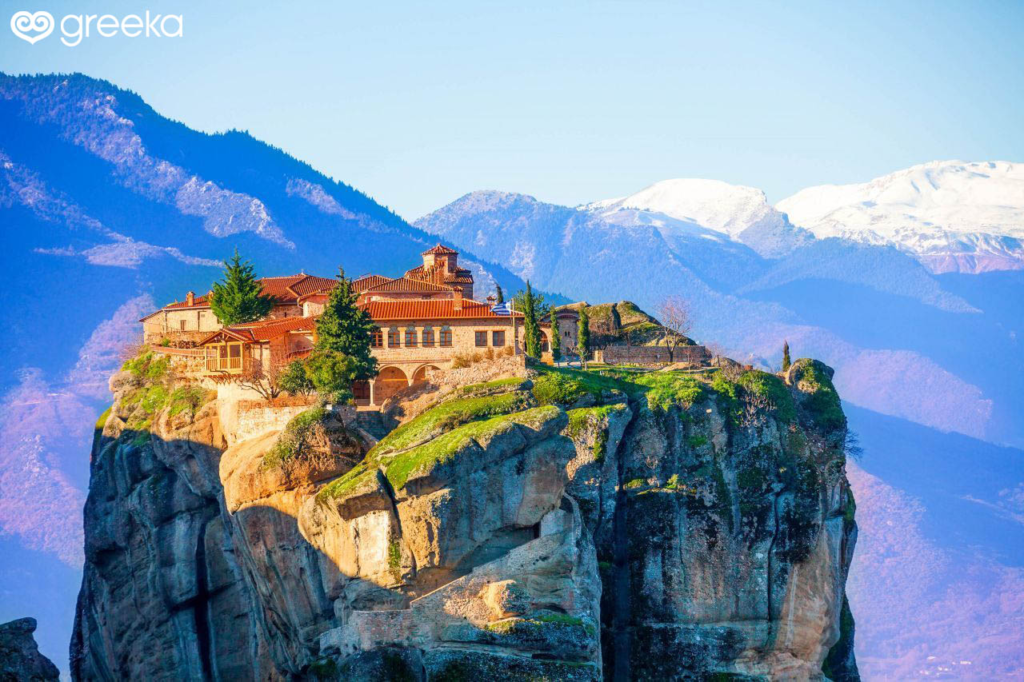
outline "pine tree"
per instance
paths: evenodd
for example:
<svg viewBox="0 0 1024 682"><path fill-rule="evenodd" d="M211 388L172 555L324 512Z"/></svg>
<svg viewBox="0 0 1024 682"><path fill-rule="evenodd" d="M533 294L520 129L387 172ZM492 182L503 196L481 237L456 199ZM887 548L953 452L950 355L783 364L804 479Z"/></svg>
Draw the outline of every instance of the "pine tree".
<svg viewBox="0 0 1024 682"><path fill-rule="evenodd" d="M528 279L525 293L520 295L521 311L524 316L524 330L526 354L534 358L539 358L541 354L542 334L538 321L537 310L537 300L533 293L531 284Z"/></svg>
<svg viewBox="0 0 1024 682"><path fill-rule="evenodd" d="M553 362L558 363L562 358L560 332L556 315L556 311L553 307L550 311L551 333L550 349Z"/></svg>
<svg viewBox="0 0 1024 682"><path fill-rule="evenodd" d="M328 301L323 312L316 322L316 337L315 353L341 353L353 361L353 380L361 380L370 379L377 374L377 360L372 356L370 347L371 337L374 326L368 312L357 306L358 294L352 289L350 280L346 277L343 269L339 268L338 285L331 290Z"/></svg>
<svg viewBox="0 0 1024 682"><path fill-rule="evenodd" d="M782 367L782 371L788 371L791 365L790 349L788 343L787 339L784 343L783 352Z"/></svg>
<svg viewBox="0 0 1024 682"><path fill-rule="evenodd" d="M224 261L224 280L214 284L210 300L211 308L220 323L226 325L257 321L265 317L272 310L273 300L269 297L262 294L263 286L255 276L252 264L247 261L242 261L236 248L233 259Z"/></svg>
<svg viewBox="0 0 1024 682"><path fill-rule="evenodd" d="M496 300L497 304L504 304L504 296L503 291L500 285L496 284Z"/></svg>
<svg viewBox="0 0 1024 682"><path fill-rule="evenodd" d="M580 309L580 315L578 323L577 338L577 346L582 366L586 369L586 363L590 350L590 339L589 316L585 307Z"/></svg>

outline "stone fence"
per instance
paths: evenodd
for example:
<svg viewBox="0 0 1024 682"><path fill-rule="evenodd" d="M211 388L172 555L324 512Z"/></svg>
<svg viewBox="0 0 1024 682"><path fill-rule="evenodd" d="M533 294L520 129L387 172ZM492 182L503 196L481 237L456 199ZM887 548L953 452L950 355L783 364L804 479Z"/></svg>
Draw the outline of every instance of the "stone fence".
<svg viewBox="0 0 1024 682"><path fill-rule="evenodd" d="M596 361L614 365L618 364L631 365L662 365L672 363L678 363L695 367L710 365L711 355L704 346L694 345L681 346L675 349L671 355L668 348L663 346L636 346L614 345L594 352Z"/></svg>

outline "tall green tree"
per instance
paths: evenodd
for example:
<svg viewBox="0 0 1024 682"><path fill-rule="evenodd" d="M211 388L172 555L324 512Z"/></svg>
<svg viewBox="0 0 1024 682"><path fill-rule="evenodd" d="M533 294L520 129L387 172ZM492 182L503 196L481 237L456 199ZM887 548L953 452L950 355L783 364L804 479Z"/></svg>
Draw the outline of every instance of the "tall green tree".
<svg viewBox="0 0 1024 682"><path fill-rule="evenodd" d="M577 333L577 347L582 365L585 369L590 351L590 339L589 316L585 307L581 307Z"/></svg>
<svg viewBox="0 0 1024 682"><path fill-rule="evenodd" d="M788 344L788 340L785 340L783 350L782 371L788 371L791 365L790 349Z"/></svg>
<svg viewBox="0 0 1024 682"><path fill-rule="evenodd" d="M561 341L561 337L556 314L557 310L553 308L549 311L551 326L551 334L550 349L553 362L557 363L562 359Z"/></svg>
<svg viewBox="0 0 1024 682"><path fill-rule="evenodd" d="M505 302L504 299L504 294L502 289L500 285L496 284L496 300L497 304L501 304Z"/></svg>
<svg viewBox="0 0 1024 682"><path fill-rule="evenodd" d="M313 354L339 353L351 359L352 380L364 380L372 378L377 372L377 360L371 354L371 335L374 325L368 312L357 306L358 294L353 290L350 280L346 277L343 269L339 267L338 284L330 292L328 301L323 312L316 322L317 338Z"/></svg>
<svg viewBox="0 0 1024 682"><path fill-rule="evenodd" d="M527 355L534 358L539 358L541 354L542 334L539 324L538 316L538 297L533 293L531 282L527 280L525 292L520 292L516 301L516 310L522 313L524 317L525 350Z"/></svg>
<svg viewBox="0 0 1024 682"><path fill-rule="evenodd" d="M236 248L233 258L224 261L224 276L222 281L214 283L210 301L211 308L220 323L226 325L257 321L267 316L273 305L273 300L268 296L264 296L262 283L255 276L253 265L248 261L243 262Z"/></svg>

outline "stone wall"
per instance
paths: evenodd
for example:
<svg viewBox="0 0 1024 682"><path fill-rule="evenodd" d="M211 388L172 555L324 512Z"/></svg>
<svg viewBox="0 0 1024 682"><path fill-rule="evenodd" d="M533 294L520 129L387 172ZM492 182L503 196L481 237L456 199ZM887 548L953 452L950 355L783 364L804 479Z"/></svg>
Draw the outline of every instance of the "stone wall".
<svg viewBox="0 0 1024 682"><path fill-rule="evenodd" d="M680 363L698 366L708 365L712 357L705 347L697 345L678 347L670 356L669 349L663 346L628 346L614 345L595 352L595 360L602 361L608 364L657 365L672 363Z"/></svg>

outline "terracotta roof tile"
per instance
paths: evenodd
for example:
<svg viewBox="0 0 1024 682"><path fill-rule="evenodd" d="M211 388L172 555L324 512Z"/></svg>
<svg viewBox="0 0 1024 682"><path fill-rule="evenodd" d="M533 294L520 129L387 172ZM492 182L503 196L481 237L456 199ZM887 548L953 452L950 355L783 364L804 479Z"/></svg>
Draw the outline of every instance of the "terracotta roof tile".
<svg viewBox="0 0 1024 682"><path fill-rule="evenodd" d="M423 252L421 255L458 255L457 251L438 243L437 245Z"/></svg>
<svg viewBox="0 0 1024 682"><path fill-rule="evenodd" d="M360 293L395 293L414 292L418 293L423 292L451 292L452 288L446 285L404 277L383 282Z"/></svg>
<svg viewBox="0 0 1024 682"><path fill-rule="evenodd" d="M249 336L253 341L267 341L284 335L293 331L312 331L315 327L316 317L290 317L266 320L252 323L233 325L227 329L236 333Z"/></svg>
<svg viewBox="0 0 1024 682"><path fill-rule="evenodd" d="M289 287L298 297L306 296L314 293L331 291L339 282L335 279L308 275L304 278Z"/></svg>
<svg viewBox="0 0 1024 682"><path fill-rule="evenodd" d="M393 278L377 275L367 275L352 281L352 287L358 294L368 289L393 280Z"/></svg>
<svg viewBox="0 0 1024 682"><path fill-rule="evenodd" d="M391 301L372 301L365 303L362 307L367 310L374 321L405 320L473 319L489 319L494 320L509 319L509 315L500 315L493 312L488 304L463 299L461 310L455 310L453 299L433 299L431 300Z"/></svg>

